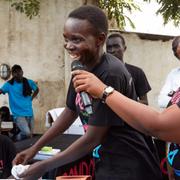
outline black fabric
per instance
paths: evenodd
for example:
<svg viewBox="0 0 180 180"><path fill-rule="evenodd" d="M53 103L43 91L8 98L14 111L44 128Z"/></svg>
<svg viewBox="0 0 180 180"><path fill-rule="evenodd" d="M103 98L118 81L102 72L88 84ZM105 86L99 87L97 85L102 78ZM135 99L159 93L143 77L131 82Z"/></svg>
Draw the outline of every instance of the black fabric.
<svg viewBox="0 0 180 180"><path fill-rule="evenodd" d="M7 178L11 175L12 161L14 158L16 154L15 146L14 145L12 141L6 136L0 135L0 179Z"/></svg>
<svg viewBox="0 0 180 180"><path fill-rule="evenodd" d="M96 166L96 179L101 180L111 179L113 180L117 179L132 180L150 180L154 179L158 180L161 179L161 174L158 162L155 156L152 151L153 147L149 147L150 143L147 137L129 126L111 110L108 106L97 99L92 99L93 103L93 115L89 117L83 110L83 105L80 99L78 93L77 96L71 83L68 91L67 100L67 106L71 109L78 112L83 124L87 122L88 124L96 126L108 126L110 127L106 137L100 149L100 159ZM118 91L130 98L136 100L136 95L132 78L130 74L127 70L123 63L114 59L115 57L109 54L105 54L102 58L101 63L96 66L92 71L97 77L101 79L104 83L113 87Z"/></svg>
<svg viewBox="0 0 180 180"><path fill-rule="evenodd" d="M136 66L125 63L125 65L129 72L132 76L134 83L136 92L138 97L142 96L149 92L151 89L151 87L148 81L144 72L141 68L137 67Z"/></svg>
<svg viewBox="0 0 180 180"><path fill-rule="evenodd" d="M32 90L28 82L27 78L23 77L23 82L22 80L23 86L23 94L26 98L26 96L30 96L32 94ZM10 83L12 86L14 82L14 78L13 78L7 82Z"/></svg>

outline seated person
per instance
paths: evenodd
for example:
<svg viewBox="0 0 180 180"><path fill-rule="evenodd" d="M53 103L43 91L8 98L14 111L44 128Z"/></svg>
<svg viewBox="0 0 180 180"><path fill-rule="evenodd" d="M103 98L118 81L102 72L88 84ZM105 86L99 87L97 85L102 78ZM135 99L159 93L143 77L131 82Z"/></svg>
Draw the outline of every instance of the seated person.
<svg viewBox="0 0 180 180"><path fill-rule="evenodd" d="M6 136L0 134L0 179L4 179L9 177L11 175L12 161L16 154L16 150L14 145L10 138Z"/></svg>
<svg viewBox="0 0 180 180"><path fill-rule="evenodd" d="M13 119L12 115L11 115L8 107L7 106L4 106L0 107L0 121L3 122L12 122L13 124L13 128L9 131L5 131L1 132L1 134L6 135L12 139L13 140L15 140L16 136L19 132L19 129L13 121Z"/></svg>

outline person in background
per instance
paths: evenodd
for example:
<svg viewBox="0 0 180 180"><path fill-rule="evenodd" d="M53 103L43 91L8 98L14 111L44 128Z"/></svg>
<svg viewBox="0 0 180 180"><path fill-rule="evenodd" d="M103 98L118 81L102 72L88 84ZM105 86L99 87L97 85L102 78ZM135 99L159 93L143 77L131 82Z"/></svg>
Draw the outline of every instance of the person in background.
<svg viewBox="0 0 180 180"><path fill-rule="evenodd" d="M106 48L107 52L115 56L118 60L122 61L130 74L131 74L134 84L138 100L140 102L144 104L148 105L148 99L147 94L151 89L151 88L144 72L141 68L138 67L124 62L124 54L127 48L126 45L124 37L118 32L114 32L109 35L106 42ZM154 147L155 145L155 143L151 136L147 137L147 139L149 143L150 148L154 143ZM154 148L152 148L154 155L155 153L158 157L158 152L155 147Z"/></svg>
<svg viewBox="0 0 180 180"><path fill-rule="evenodd" d="M14 158L16 154L16 150L14 144L9 137L5 136L0 134L0 179L9 179L7 178L11 175L12 161Z"/></svg>
<svg viewBox="0 0 180 180"><path fill-rule="evenodd" d="M34 156L44 144L59 134L64 132L73 122L77 118L78 114L82 122L87 120L88 124L87 132L65 150L49 159L32 164L25 172L20 175L20 178L38 179L44 172L76 160L91 152L97 145L101 144L100 153L100 160L96 162L95 169L95 180L108 180L110 179L117 180L121 179L126 180L153 180L151 179L161 180L161 174L159 165L154 155L146 142L146 136L132 128L122 121L115 113L110 110L107 105L96 99L92 98L92 105L93 113L89 114L85 109L80 93L76 93L71 80L69 87L67 97L66 106L64 110L54 123L52 127L30 148L18 154L12 164L18 164L25 163ZM136 100L136 95L132 78L125 67L123 63L110 54L104 52L103 48L108 32L108 24L106 15L101 9L95 6L85 5L71 11L64 25L64 46L73 61L76 60L80 61L83 66L94 74L95 74L104 82L112 86L114 85L117 90L127 96L135 100ZM111 89L106 92L110 93Z"/></svg>
<svg viewBox="0 0 180 180"><path fill-rule="evenodd" d="M166 108L175 91L180 87L180 67L178 67L173 69L172 69L170 73L167 76L165 83L162 88L158 97L158 104L160 108ZM174 54L178 61L179 59L180 61L180 36L176 36L172 42L172 50Z"/></svg>
<svg viewBox="0 0 180 180"><path fill-rule="evenodd" d="M126 45L124 37L119 33L117 32L109 35L106 42L106 48L107 52L113 55L123 62L131 75L132 76L135 87L136 92L138 99L138 101L144 104L148 105L148 99L147 94L151 89L150 85L143 70L142 69L138 67L124 62L124 54L127 48Z"/></svg>
<svg viewBox="0 0 180 180"><path fill-rule="evenodd" d="M12 124L12 129L8 131L2 131L1 134L5 135L11 138L11 140L15 141L16 139L16 135L20 132L18 127L17 127L16 123L13 122L13 118L11 114L10 113L9 108L7 106L3 106L1 107L0 108L0 122L11 122Z"/></svg>
<svg viewBox="0 0 180 180"><path fill-rule="evenodd" d="M180 67L175 67L177 68L172 69L168 75L167 76L165 83L162 88L158 97L158 104L160 108L166 108L171 104L169 104L171 99L176 91L180 86ZM180 36L178 36L174 38L172 42L172 49L174 56L178 59L176 60L180 60ZM169 179L172 180L174 179L174 172L172 168L168 165L168 169ZM166 149L166 153L168 154L170 145L171 146L174 146L174 144L172 144L169 142L167 142ZM179 178L180 180L180 176L179 174ZM177 159L176 161L178 161ZM175 179L177 179L176 177ZM180 159L179 160L180 162ZM179 166L180 168L180 165Z"/></svg>
<svg viewBox="0 0 180 180"><path fill-rule="evenodd" d="M0 89L0 94L8 94L9 100L10 109L12 113L14 122L15 122L20 131L16 136L16 140L20 140L31 137L32 136L33 126L34 121L32 105L32 101L37 95L39 91L38 87L34 81L23 77L23 71L20 65L14 65L11 70L12 74L12 79L4 83L2 87Z"/></svg>

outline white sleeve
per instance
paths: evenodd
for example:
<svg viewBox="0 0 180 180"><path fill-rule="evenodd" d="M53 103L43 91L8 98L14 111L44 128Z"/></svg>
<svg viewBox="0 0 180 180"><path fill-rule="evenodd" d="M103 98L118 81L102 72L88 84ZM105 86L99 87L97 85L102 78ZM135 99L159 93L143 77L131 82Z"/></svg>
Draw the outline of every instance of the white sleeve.
<svg viewBox="0 0 180 180"><path fill-rule="evenodd" d="M173 90L172 81L172 77L171 73L167 76L164 86L162 88L158 97L158 104L160 108L166 108L171 98L172 97L168 96L168 93Z"/></svg>

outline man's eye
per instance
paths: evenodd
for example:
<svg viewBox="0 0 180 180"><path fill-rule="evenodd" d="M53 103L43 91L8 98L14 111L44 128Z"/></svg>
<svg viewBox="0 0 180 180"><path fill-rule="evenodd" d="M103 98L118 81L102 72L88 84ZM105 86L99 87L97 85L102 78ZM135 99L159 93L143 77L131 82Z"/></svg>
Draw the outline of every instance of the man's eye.
<svg viewBox="0 0 180 180"><path fill-rule="evenodd" d="M66 42L67 44L68 40L67 38L66 38L64 38L64 42Z"/></svg>
<svg viewBox="0 0 180 180"><path fill-rule="evenodd" d="M77 38L75 38L71 40L75 43L80 43L81 41L81 39Z"/></svg>

